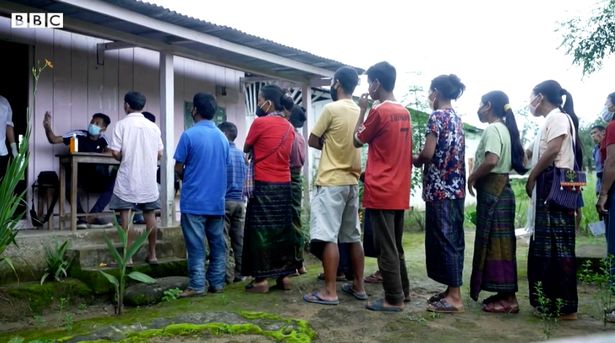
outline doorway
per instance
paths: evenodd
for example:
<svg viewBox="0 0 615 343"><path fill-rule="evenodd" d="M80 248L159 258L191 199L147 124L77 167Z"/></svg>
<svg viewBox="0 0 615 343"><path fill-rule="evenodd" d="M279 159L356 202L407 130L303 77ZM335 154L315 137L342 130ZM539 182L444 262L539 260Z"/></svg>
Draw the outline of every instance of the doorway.
<svg viewBox="0 0 615 343"><path fill-rule="evenodd" d="M4 96L12 107L14 128L17 143L19 146L19 137L25 135L27 127L27 112L29 96L30 64L30 48L28 45L0 40L0 49L3 53L0 56L0 65L5 67L3 82L0 82L0 95ZM25 179L19 182L14 193L19 194L27 190L28 185L28 172L26 169ZM18 209L18 213L26 213L26 205L22 203ZM8 145L6 141L0 143Z"/></svg>

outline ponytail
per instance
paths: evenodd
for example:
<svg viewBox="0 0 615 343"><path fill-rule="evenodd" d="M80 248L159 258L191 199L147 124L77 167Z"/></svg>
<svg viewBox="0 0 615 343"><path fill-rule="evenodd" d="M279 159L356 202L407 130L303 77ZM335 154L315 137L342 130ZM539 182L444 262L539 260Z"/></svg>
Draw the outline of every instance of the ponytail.
<svg viewBox="0 0 615 343"><path fill-rule="evenodd" d="M505 111L504 122L509 132L511 140L511 156L512 168L520 175L525 174L528 170L525 166L524 162L525 158L525 152L522 145L520 140L520 136L518 128L514 114L510 108Z"/></svg>
<svg viewBox="0 0 615 343"><path fill-rule="evenodd" d="M515 117L510 105L508 96L503 91L495 90L497 91L492 91L482 96L481 102L485 104L490 103L494 115L503 119L505 125L508 129L511 141L511 160L512 168L520 175L524 174L529 170L524 166L525 153L520 140L520 136Z"/></svg>
<svg viewBox="0 0 615 343"><path fill-rule="evenodd" d="M561 109L565 113L569 115L572 121L574 126L572 129L574 131L575 143L574 141L576 150L574 151L575 155L575 160L578 166L581 170L583 167L583 155L582 144L580 141L579 132L579 120L574 110L574 106L573 99L570 93L566 90L562 88L561 91L562 96L567 97Z"/></svg>

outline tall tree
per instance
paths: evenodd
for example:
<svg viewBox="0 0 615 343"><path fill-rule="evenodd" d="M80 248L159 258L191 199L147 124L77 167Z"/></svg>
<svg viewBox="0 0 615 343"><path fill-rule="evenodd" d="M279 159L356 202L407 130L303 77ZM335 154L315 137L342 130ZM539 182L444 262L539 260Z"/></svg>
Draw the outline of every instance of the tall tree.
<svg viewBox="0 0 615 343"><path fill-rule="evenodd" d="M587 75L601 68L602 63L606 56L615 52L615 0L600 0L600 7L596 8L593 15L589 18L585 19L578 17L573 18L567 21L562 24L562 29L564 33L563 41L561 46L567 48L567 54L572 55L574 64L582 65L583 70L583 74Z"/></svg>

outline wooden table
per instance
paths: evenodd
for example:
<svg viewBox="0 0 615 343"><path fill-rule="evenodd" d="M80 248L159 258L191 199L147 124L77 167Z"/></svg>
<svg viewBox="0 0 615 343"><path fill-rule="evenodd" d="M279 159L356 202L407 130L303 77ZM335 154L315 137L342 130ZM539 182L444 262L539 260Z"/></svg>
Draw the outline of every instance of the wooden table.
<svg viewBox="0 0 615 343"><path fill-rule="evenodd" d="M118 165L121 163L114 158L110 154L77 152L73 154L63 154L55 155L59 158L60 164L60 173L59 177L60 185L59 223L60 230L64 229L64 221L68 216L70 219L70 227L71 231L76 231L77 213L77 202L78 182L77 184L78 168L79 164L84 163L95 164ZM66 167L69 166L71 170L71 179L70 212L68 215L64 211L66 182Z"/></svg>

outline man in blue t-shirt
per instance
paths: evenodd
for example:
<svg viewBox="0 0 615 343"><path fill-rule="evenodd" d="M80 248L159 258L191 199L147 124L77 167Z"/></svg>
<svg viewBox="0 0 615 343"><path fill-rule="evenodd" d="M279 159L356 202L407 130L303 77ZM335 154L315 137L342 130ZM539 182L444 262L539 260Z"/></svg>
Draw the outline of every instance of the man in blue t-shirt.
<svg viewBox="0 0 615 343"><path fill-rule="evenodd" d="M224 134L229 142L229 159L227 167L227 187L225 199L225 238L227 245L227 260L226 271L227 283L242 281L241 268L245 215L246 199L243 193L244 184L247 172L247 161L243 152L237 148L234 142L237 136L237 128L235 124L230 122L223 122L218 127Z"/></svg>
<svg viewBox="0 0 615 343"><path fill-rule="evenodd" d="M207 93L197 93L193 100L192 116L195 123L193 127L185 131L180 138L174 157L176 161L175 171L183 180L180 200L181 222L188 258L189 286L181 293L180 297L203 295L207 292L222 292L225 284L225 267L226 247L224 236L225 197L227 189L227 165L229 157L229 144L223 133L217 128L212 120L217 108L215 97ZM210 248L210 261L206 276L204 262L206 251L204 241L205 236ZM205 288L205 280L207 280L209 287Z"/></svg>

